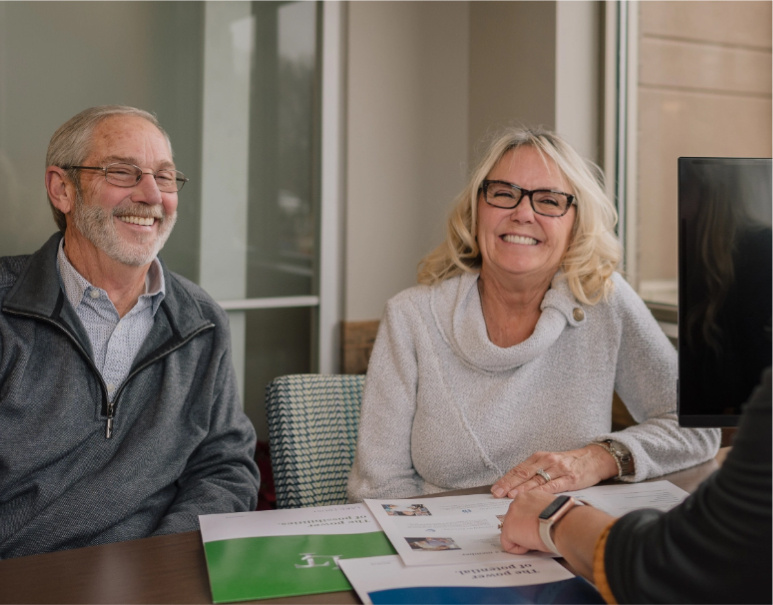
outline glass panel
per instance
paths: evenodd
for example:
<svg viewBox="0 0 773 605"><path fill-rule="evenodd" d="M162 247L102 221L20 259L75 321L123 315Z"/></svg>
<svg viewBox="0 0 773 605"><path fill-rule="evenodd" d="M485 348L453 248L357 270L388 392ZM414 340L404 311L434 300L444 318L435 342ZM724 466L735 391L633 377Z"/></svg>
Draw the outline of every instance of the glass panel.
<svg viewBox="0 0 773 605"><path fill-rule="evenodd" d="M319 17L318 2L225 3L183 2L0 2L0 212L0 256L35 251L56 229L46 200L43 178L45 152L49 138L60 124L85 107L101 104L128 104L155 112L171 137L178 167L191 179L180 194L177 226L161 254L171 269L205 286L216 299L244 298L244 287L236 296L221 289L201 259L212 260L219 249L236 250L236 262L216 262L215 273L230 273L240 285L246 280L247 297L314 294L318 241ZM311 371L317 308L231 312L234 358L248 412L262 439L267 438L263 403L265 384L280 373ZM204 197L201 185L214 174L225 174L213 159L202 166L205 113L215 130L233 126L248 129L244 150L229 148L228 167L232 168L223 187L219 181ZM205 81L205 62L221 61L250 83L243 110L223 117L220 105L205 108L205 92L211 94L223 80ZM237 205L247 218L246 241L225 231ZM227 186L236 180L249 190L239 200ZM227 133L207 146L216 152ZM228 21L230 13L240 13L239 19Z"/></svg>
<svg viewBox="0 0 773 605"><path fill-rule="evenodd" d="M56 229L45 195L43 176L47 144L55 129L78 111L97 104L127 104L153 111L170 134L178 167L192 179L180 195L178 223L163 252L164 260L175 270L196 281L198 274L199 253L197 244L200 219L200 181L202 54L201 38L190 33L203 31L203 2L0 2L0 208L4 217L0 224L0 255L34 252ZM127 49L131 49L132 60L126 61Z"/></svg>
<svg viewBox="0 0 773 605"><path fill-rule="evenodd" d="M313 294L318 219L317 128L319 109L318 81L317 4L308 2L283 3L255 2L252 7L255 20L256 62L252 87L252 106L257 110L251 115L250 148L250 201L249 222L248 297L284 296Z"/></svg>
<svg viewBox="0 0 773 605"><path fill-rule="evenodd" d="M771 2L638 2L638 82L636 103L638 108L637 141L637 232L638 248L635 259L640 293L648 301L676 304L677 254L677 160L679 156L771 157Z"/></svg>

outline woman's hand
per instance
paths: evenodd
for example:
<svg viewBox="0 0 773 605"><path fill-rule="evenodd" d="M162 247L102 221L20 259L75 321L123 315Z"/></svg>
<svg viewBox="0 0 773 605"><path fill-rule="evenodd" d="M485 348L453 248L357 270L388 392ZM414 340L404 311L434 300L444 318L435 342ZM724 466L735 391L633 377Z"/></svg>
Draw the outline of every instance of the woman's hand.
<svg viewBox="0 0 773 605"><path fill-rule="evenodd" d="M601 446L590 444L584 448L562 452L538 452L509 471L491 487L491 492L496 497L512 497L533 490L554 493L576 490L594 485L603 480L617 476L618 470L614 458Z"/></svg>
<svg viewBox="0 0 773 605"><path fill-rule="evenodd" d="M539 523L538 516L542 510L546 508L555 497L551 494L543 491L534 490L527 493L518 494L510 505L502 526L500 540L503 550L515 554L523 554L531 550L549 551L542 541L539 535Z"/></svg>
<svg viewBox="0 0 773 605"><path fill-rule="evenodd" d="M597 540L607 526L614 521L613 517L602 511L591 506L575 506L554 524L553 539L563 557L568 561L575 571L592 581L593 577L593 557ZM539 535L539 515L555 497L539 489L518 494L510 505L504 520L500 537L500 542L504 551L516 554L523 554L531 550L550 552Z"/></svg>

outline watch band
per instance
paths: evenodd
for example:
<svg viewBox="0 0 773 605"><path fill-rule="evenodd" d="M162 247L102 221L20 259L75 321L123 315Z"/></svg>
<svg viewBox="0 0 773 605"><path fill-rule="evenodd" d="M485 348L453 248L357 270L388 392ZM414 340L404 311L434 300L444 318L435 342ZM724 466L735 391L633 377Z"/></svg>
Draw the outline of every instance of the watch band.
<svg viewBox="0 0 773 605"><path fill-rule="evenodd" d="M562 556L552 539L551 531L555 523L565 515L569 510L584 503L570 496L562 495L557 497L539 514L539 534L542 541L549 550L557 555Z"/></svg>
<svg viewBox="0 0 773 605"><path fill-rule="evenodd" d="M634 474L635 468L632 454L628 448L622 444L611 439L596 441L593 443L605 449L614 459L618 469L618 478L628 475Z"/></svg>

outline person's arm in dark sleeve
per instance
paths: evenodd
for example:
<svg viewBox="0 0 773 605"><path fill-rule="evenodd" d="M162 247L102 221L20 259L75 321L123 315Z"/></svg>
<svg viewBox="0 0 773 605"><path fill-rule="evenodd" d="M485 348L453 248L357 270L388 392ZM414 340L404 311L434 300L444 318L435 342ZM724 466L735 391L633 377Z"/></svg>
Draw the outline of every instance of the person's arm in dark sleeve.
<svg viewBox="0 0 773 605"><path fill-rule="evenodd" d="M608 584L619 603L771 602L771 379L769 370L746 407L734 445L721 469L704 482L683 504L665 514L650 510L637 511L622 517L611 527L604 552L604 565Z"/></svg>

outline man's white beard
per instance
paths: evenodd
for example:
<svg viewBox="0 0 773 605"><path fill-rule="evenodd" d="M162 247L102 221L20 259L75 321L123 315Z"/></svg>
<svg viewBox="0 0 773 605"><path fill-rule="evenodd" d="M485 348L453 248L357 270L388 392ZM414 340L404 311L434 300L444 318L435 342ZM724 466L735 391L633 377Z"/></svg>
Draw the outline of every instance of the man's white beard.
<svg viewBox="0 0 773 605"><path fill-rule="evenodd" d="M73 226L96 247L112 259L130 266L143 266L151 262L163 247L172 231L177 218L177 212L171 215L165 215L162 205L133 204L129 203L118 205L110 212L99 206L86 203L80 187L77 185L75 205L73 213ZM159 228L157 233L143 235L138 233L132 242L119 234L114 223L115 217L128 215L142 217L153 217L159 221Z"/></svg>

